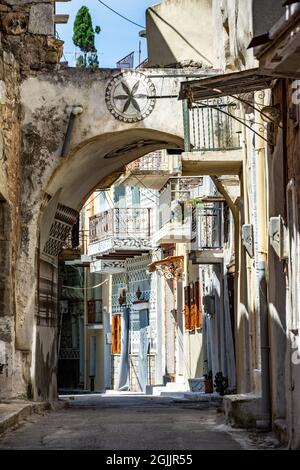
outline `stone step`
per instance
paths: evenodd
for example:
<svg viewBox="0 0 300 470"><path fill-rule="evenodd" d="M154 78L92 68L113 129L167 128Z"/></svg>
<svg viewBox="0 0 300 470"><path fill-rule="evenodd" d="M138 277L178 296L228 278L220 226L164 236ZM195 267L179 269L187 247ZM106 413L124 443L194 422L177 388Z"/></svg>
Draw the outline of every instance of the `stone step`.
<svg viewBox="0 0 300 470"><path fill-rule="evenodd" d="M189 387L184 383L172 382L168 382L166 385L166 391L172 391L185 392L189 390Z"/></svg>
<svg viewBox="0 0 300 470"><path fill-rule="evenodd" d="M161 396L178 396L183 397L183 394L188 391L188 387L185 384L173 382L169 382L165 385L159 385L147 386L146 389L146 395Z"/></svg>

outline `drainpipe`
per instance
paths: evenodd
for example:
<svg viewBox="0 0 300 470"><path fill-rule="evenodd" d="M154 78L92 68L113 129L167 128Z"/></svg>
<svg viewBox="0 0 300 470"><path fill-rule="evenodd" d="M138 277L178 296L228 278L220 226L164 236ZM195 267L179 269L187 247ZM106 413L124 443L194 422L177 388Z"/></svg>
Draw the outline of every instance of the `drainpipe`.
<svg viewBox="0 0 300 470"><path fill-rule="evenodd" d="M266 275L268 234L267 221L267 204L266 181L265 152L265 143L263 139L264 125L260 113L255 110L255 121L259 126L259 132L262 137L255 135L256 171L256 186L257 208L257 267L257 276L259 292L258 297L258 313L260 321L260 337L261 359L261 419L257 420L256 424L257 428L267 430L271 428L271 409L270 386L269 347L268 316L267 288ZM255 101L262 106L264 105L264 96L261 92L255 93Z"/></svg>
<svg viewBox="0 0 300 470"><path fill-rule="evenodd" d="M69 151L70 145L73 129L75 122L76 116L80 115L83 111L83 107L79 105L75 106L72 106L71 108L68 125L61 153L62 158L66 157Z"/></svg>

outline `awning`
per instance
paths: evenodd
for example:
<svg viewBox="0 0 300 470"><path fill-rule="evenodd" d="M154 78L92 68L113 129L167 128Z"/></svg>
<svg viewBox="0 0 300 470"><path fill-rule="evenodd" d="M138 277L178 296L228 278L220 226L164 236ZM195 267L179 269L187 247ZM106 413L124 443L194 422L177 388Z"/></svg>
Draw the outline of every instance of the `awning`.
<svg viewBox="0 0 300 470"><path fill-rule="evenodd" d="M182 82L179 96L179 100L188 99L190 103L203 100L218 98L226 96L235 95L257 91L269 88L273 78L265 75L261 74L258 68L216 76L208 78Z"/></svg>

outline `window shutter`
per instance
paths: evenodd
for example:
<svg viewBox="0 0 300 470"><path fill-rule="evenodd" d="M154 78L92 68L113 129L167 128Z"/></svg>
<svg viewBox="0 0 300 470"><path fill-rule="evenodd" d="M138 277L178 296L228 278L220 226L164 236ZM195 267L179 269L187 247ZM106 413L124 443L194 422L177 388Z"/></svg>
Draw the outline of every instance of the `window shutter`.
<svg viewBox="0 0 300 470"><path fill-rule="evenodd" d="M195 296L195 287L194 283L191 283L190 286L190 329L193 330L195 329L197 313L197 308Z"/></svg>
<svg viewBox="0 0 300 470"><path fill-rule="evenodd" d="M185 328L186 330L190 330L191 329L190 320L190 286L186 286L184 289L185 304L184 308L185 322Z"/></svg>
<svg viewBox="0 0 300 470"><path fill-rule="evenodd" d="M201 295L200 284L200 283L201 282L197 281L195 283L195 299L197 307L197 313L196 317L195 326L197 328L202 329L203 323L202 301Z"/></svg>
<svg viewBox="0 0 300 470"><path fill-rule="evenodd" d="M121 315L113 315L112 318L112 354L120 354L121 350Z"/></svg>

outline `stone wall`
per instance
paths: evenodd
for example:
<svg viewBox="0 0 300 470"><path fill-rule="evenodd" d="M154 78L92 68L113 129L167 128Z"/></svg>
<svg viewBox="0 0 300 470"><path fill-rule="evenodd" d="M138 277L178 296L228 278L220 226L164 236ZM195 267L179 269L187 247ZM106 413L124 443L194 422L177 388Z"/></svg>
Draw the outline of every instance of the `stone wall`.
<svg viewBox="0 0 300 470"><path fill-rule="evenodd" d="M20 141L22 110L20 102L20 85L24 78L52 68L60 59L62 42L55 39L53 35L54 29L53 15L54 11L54 3L47 0L2 0L0 6L0 263L1 267L0 274L0 398L7 398L15 396L31 396L32 392L30 383L31 351L18 346L16 340L16 275L18 264L18 257L26 236L26 228L22 230L22 221L26 227L28 219L21 209L20 196L21 192L21 181L24 167L21 155L21 145ZM21 302L18 308L24 308Z"/></svg>
<svg viewBox="0 0 300 470"><path fill-rule="evenodd" d="M1 267L0 274L0 397L7 397L16 392L16 388L19 381L18 372L21 366L21 355L15 353L14 345L15 329L15 305L14 301L16 260L19 240L19 173L20 168L19 157L20 115L19 94L20 72L19 66L13 54L4 49L0 35L0 263Z"/></svg>
<svg viewBox="0 0 300 470"><path fill-rule="evenodd" d="M14 54L18 62L20 62L22 75L29 75L38 71L52 67L59 62L61 55L63 42L54 38L54 3L49 0L2 0L0 7L0 22L3 45Z"/></svg>

